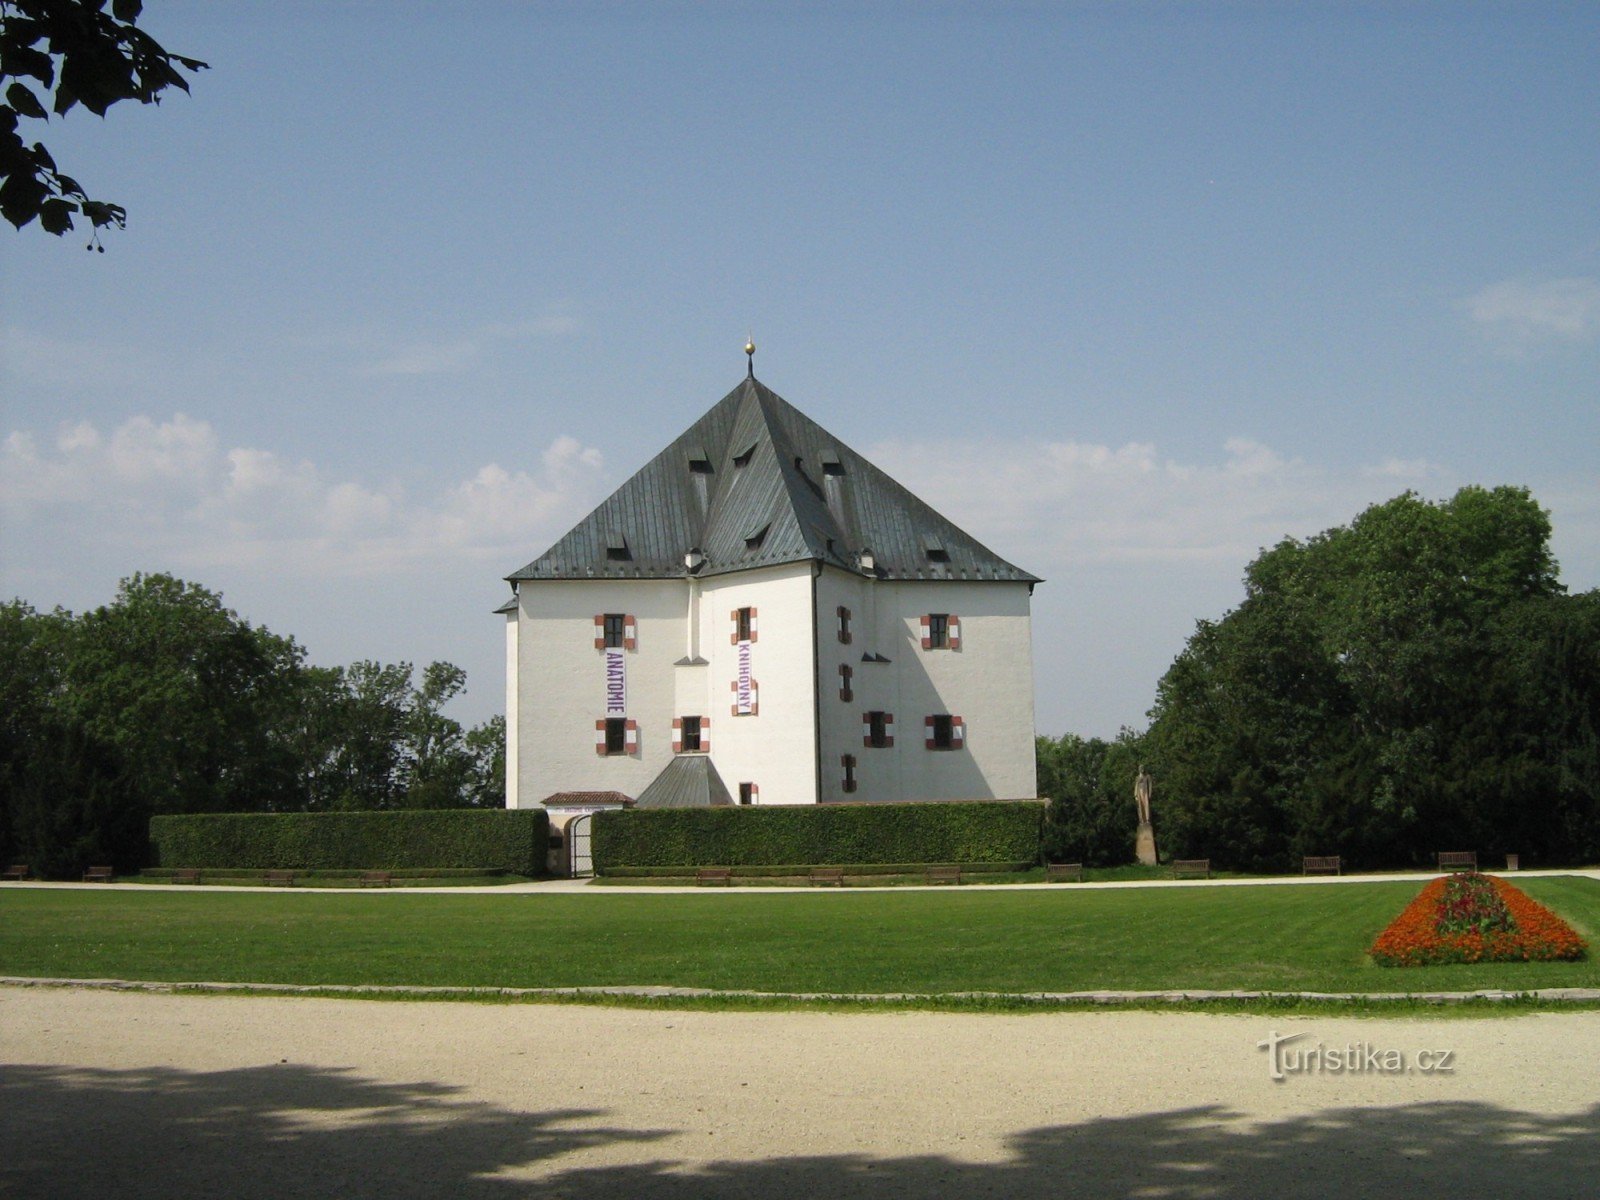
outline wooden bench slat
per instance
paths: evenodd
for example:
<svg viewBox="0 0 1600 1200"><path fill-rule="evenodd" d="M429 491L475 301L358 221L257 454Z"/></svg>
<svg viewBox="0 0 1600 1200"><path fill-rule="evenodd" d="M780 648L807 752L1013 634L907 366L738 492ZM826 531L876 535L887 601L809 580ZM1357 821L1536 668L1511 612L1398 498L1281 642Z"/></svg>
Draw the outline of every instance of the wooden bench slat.
<svg viewBox="0 0 1600 1200"><path fill-rule="evenodd" d="M1189 876L1210 878L1210 863L1208 858L1197 860L1172 860L1173 879Z"/></svg>
<svg viewBox="0 0 1600 1200"><path fill-rule="evenodd" d="M370 871L362 873L358 882L361 887L375 887L379 886L386 887L393 885L393 873L388 871Z"/></svg>
<svg viewBox="0 0 1600 1200"><path fill-rule="evenodd" d="M172 881L179 884L199 884L201 880L201 873L200 869L186 868L184 869L177 869L173 872Z"/></svg>
<svg viewBox="0 0 1600 1200"><path fill-rule="evenodd" d="M263 881L266 886L293 886L295 879L295 872L288 870L270 870L264 873Z"/></svg>
<svg viewBox="0 0 1600 1200"><path fill-rule="evenodd" d="M29 878L30 870L28 864L14 864L6 869L0 877L9 880L24 881Z"/></svg>
<svg viewBox="0 0 1600 1200"><path fill-rule="evenodd" d="M113 878L113 868L109 866L89 866L82 877L84 882L98 882L111 883Z"/></svg>
<svg viewBox="0 0 1600 1200"><path fill-rule="evenodd" d="M928 883L950 883L958 885L961 883L961 869L959 865L929 865L926 869L926 878Z"/></svg>
<svg viewBox="0 0 1600 1200"><path fill-rule="evenodd" d="M1477 870L1477 857L1476 852L1437 852L1437 869L1444 870L1462 868L1470 870Z"/></svg>
<svg viewBox="0 0 1600 1200"><path fill-rule="evenodd" d="M698 869L695 882L700 886L713 885L729 886L731 882L731 868L723 867L707 867Z"/></svg>
<svg viewBox="0 0 1600 1200"><path fill-rule="evenodd" d="M1083 876L1083 863L1047 863L1046 868L1046 882L1052 882L1070 879L1082 882Z"/></svg>
<svg viewBox="0 0 1600 1200"><path fill-rule="evenodd" d="M1342 875L1342 863L1341 856L1304 856L1302 874L1307 875L1318 873L1331 873L1337 875Z"/></svg>
<svg viewBox="0 0 1600 1200"><path fill-rule="evenodd" d="M809 874L809 882L814 886L843 886L843 869L839 867L813 867Z"/></svg>

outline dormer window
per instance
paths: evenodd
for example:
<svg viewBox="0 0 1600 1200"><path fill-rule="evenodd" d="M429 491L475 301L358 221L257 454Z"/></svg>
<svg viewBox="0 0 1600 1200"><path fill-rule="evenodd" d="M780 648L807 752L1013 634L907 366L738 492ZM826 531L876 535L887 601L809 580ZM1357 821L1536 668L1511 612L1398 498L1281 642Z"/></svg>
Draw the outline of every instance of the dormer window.
<svg viewBox="0 0 1600 1200"><path fill-rule="evenodd" d="M843 465L836 451L831 451L824 451L821 457L822 468L825 476L834 477L841 477L845 474Z"/></svg>
<svg viewBox="0 0 1600 1200"><path fill-rule="evenodd" d="M747 552L752 552L761 548L770 528L770 522L745 537L745 545Z"/></svg>
<svg viewBox="0 0 1600 1200"><path fill-rule="evenodd" d="M708 475L713 473L713 466L709 456L703 448L697 447L688 450L688 465L691 473L702 475Z"/></svg>
<svg viewBox="0 0 1600 1200"><path fill-rule="evenodd" d="M936 563L946 563L950 561L950 555L938 537L930 534L922 536L922 543L927 560Z"/></svg>
<svg viewBox="0 0 1600 1200"><path fill-rule="evenodd" d="M606 554L608 561L628 561L633 558L625 536L621 531L612 530L608 533Z"/></svg>
<svg viewBox="0 0 1600 1200"><path fill-rule="evenodd" d="M756 444L752 443L745 449L741 452L735 455L732 461L735 468L743 468L749 465L755 452Z"/></svg>

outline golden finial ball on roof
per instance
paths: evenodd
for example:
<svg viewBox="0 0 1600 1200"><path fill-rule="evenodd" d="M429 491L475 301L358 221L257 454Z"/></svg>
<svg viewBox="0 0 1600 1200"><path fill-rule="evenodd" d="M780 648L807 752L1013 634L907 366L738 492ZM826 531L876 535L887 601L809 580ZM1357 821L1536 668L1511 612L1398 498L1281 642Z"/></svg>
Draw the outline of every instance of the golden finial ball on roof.
<svg viewBox="0 0 1600 1200"><path fill-rule="evenodd" d="M756 347L752 337L752 339L747 339L744 349L747 356L753 357Z"/></svg>

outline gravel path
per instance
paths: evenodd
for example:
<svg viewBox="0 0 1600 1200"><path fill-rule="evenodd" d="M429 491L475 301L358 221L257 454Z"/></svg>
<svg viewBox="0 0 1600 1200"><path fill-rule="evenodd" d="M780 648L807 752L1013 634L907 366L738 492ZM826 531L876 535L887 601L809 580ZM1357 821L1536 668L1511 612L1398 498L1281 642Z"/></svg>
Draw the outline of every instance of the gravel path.
<svg viewBox="0 0 1600 1200"><path fill-rule="evenodd" d="M989 1017L941 1014L705 1013L577 1007L188 996L64 989L0 988L0 1195L23 1197L510 1197L657 1198L1014 1197L1023 1200L1135 1197L1591 1197L1600 1178L1600 1012L1447 1019L1292 1018L1128 1012ZM1424 1071L1418 1054L1445 1052L1451 1071ZM1274 1054L1259 1043L1298 1033L1275 1052L1286 1078L1271 1079ZM1332 1071L1332 1053L1350 1050L1361 1069Z"/></svg>

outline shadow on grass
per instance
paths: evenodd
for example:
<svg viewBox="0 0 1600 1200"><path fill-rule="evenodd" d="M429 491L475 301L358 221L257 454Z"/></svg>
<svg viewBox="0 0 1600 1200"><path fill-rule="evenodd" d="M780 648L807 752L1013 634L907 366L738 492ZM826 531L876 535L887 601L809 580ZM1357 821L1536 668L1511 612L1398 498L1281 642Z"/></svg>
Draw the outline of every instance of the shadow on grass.
<svg viewBox="0 0 1600 1200"><path fill-rule="evenodd" d="M1478 1103L1429 1103L1390 1108L1339 1108L1265 1122L1250 1122L1222 1107L1202 1107L1029 1130L1012 1136L1002 1162L980 1165L942 1154L884 1158L862 1153L684 1164L681 1144L651 1146L674 1131L608 1127L602 1111L556 1108L522 1114L471 1101L454 1086L374 1083L339 1071L283 1064L222 1072L4 1067L0 1079L0 1194L45 1197L359 1197L515 1200L552 1197L684 1200L784 1197L1003 1197L1027 1200L1134 1197L1253 1199L1262 1196L1390 1198L1464 1194L1509 1198L1589 1195L1600 1172L1600 1104L1579 1115L1545 1117ZM596 1153L612 1162L585 1165Z"/></svg>

